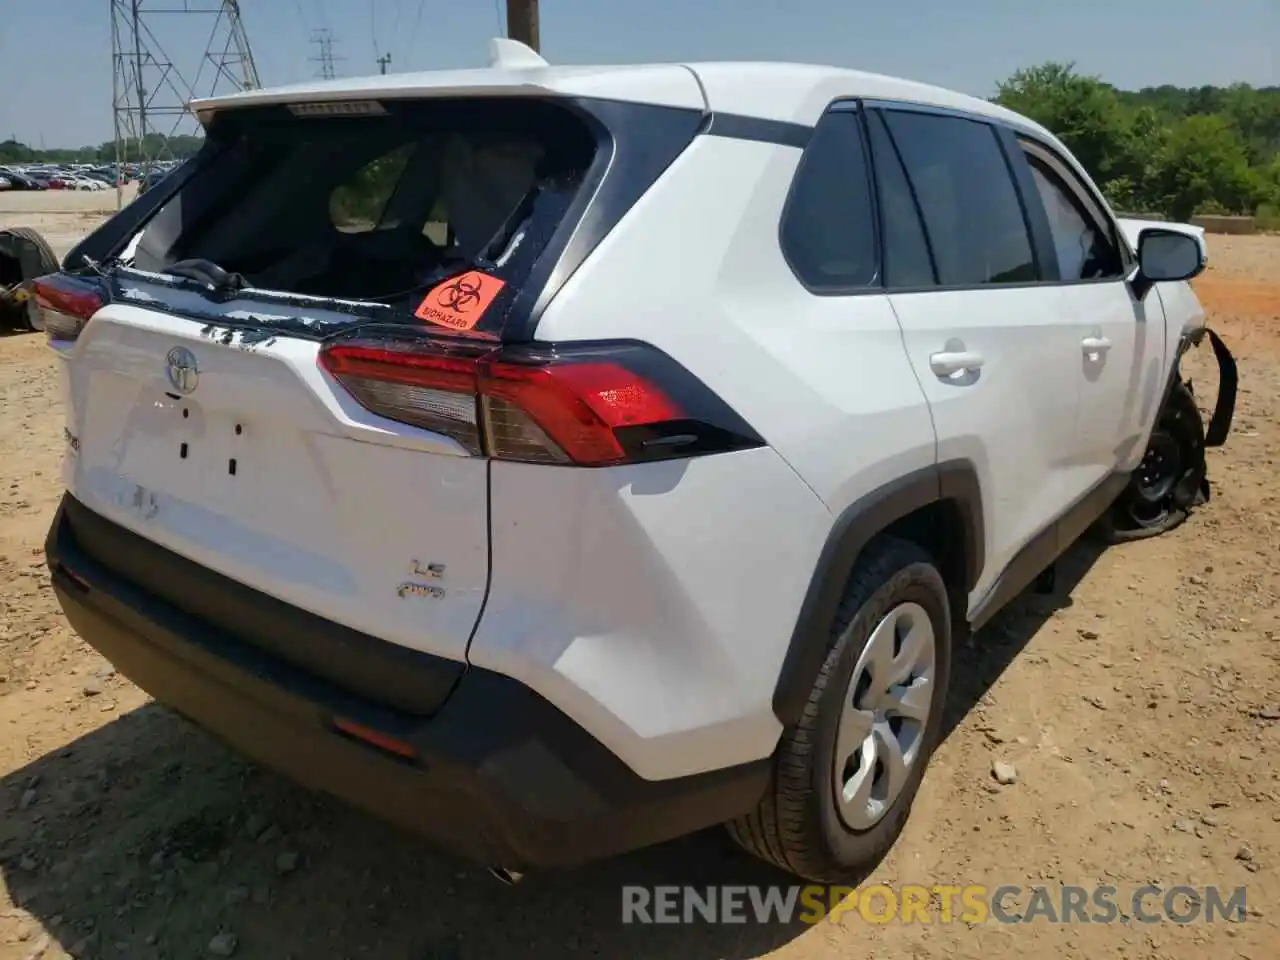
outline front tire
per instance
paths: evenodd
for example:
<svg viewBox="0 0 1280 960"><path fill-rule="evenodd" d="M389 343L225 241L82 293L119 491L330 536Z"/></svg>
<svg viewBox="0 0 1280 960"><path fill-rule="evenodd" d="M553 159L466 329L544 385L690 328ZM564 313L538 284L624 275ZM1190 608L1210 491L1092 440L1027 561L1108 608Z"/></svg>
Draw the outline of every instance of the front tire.
<svg viewBox="0 0 1280 960"><path fill-rule="evenodd" d="M731 836L749 852L807 880L824 883L854 882L886 855L901 832L939 736L951 661L951 620L946 585L928 553L910 541L886 537L868 547L855 566L831 630L831 644L800 721L784 731L776 753L772 782L756 811L727 825Z"/></svg>
<svg viewBox="0 0 1280 960"><path fill-rule="evenodd" d="M1144 539L1170 531L1185 522L1191 509L1207 501L1209 496L1205 450L1205 427L1191 390L1180 379L1173 387L1160 412L1142 461L1131 477L1128 485L1096 526L1096 534L1106 543L1115 544Z"/></svg>

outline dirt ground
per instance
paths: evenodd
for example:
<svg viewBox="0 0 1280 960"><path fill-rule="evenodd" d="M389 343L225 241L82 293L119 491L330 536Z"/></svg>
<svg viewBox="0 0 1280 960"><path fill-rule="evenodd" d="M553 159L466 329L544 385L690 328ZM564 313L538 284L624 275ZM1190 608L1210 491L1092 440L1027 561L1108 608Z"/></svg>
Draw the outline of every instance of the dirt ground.
<svg viewBox="0 0 1280 960"><path fill-rule="evenodd" d="M855 915L840 925L622 926L621 884L789 882L734 851L715 831L571 873L529 877L512 889L368 818L254 768L149 700L72 634L54 602L40 547L59 491L62 424L54 360L36 335L0 339L0 957L195 958L229 947L244 958L642 957L891 960L926 957L1253 960L1276 958L1280 912L1280 607L1280 502L1275 470L1280 442L1280 238L1212 237L1212 268L1198 283L1214 324L1238 351L1242 389L1230 446L1210 456L1215 498L1183 527L1164 538L1102 552L1078 545L1063 562L1055 595L1024 596L961 652L946 733L904 836L870 880L892 884L1113 884L1125 892L1146 884L1247 887L1248 916L1239 923L1068 925L869 925ZM0 195L0 222L37 225L63 251L114 202L114 194L46 196ZM1192 364L1205 403L1215 394L1208 356ZM1016 783L999 787L990 776L995 759L1016 765Z"/></svg>

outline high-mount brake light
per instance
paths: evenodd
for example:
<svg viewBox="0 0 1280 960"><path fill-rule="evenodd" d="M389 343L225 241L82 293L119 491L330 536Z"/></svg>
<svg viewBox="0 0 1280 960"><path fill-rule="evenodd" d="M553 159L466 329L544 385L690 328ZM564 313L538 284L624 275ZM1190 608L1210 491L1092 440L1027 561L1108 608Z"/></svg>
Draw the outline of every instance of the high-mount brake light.
<svg viewBox="0 0 1280 960"><path fill-rule="evenodd" d="M387 111L379 101L365 100L367 101L330 101L295 103L287 105L290 113L297 117L343 117L366 116L385 116Z"/></svg>
<svg viewBox="0 0 1280 960"><path fill-rule="evenodd" d="M104 305L104 297L95 282L61 274L51 274L33 281L32 288L38 307L42 312L47 339L51 341L75 341L92 316Z"/></svg>
<svg viewBox="0 0 1280 960"><path fill-rule="evenodd" d="M759 446L764 441L711 390L668 356L643 344L625 342L533 348L446 344L432 341L396 342L354 341L331 343L321 350L320 363L363 407L380 416L451 437L470 454L523 462L586 466L604 466L693 456Z"/></svg>

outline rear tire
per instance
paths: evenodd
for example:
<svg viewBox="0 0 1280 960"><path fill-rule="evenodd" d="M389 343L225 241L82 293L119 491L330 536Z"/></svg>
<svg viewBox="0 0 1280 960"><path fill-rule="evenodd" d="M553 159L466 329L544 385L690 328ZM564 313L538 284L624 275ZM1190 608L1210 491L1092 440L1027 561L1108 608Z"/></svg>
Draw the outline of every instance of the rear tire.
<svg viewBox="0 0 1280 960"><path fill-rule="evenodd" d="M1210 495L1205 456L1205 427L1191 390L1184 382L1178 380L1162 407L1142 462L1132 475L1126 488L1095 526L1095 534L1105 543L1116 544L1149 538L1172 530L1184 523L1193 507L1206 503Z"/></svg>
<svg viewBox="0 0 1280 960"><path fill-rule="evenodd" d="M60 268L59 261L43 237L33 229L20 227L0 229L0 236L12 237L16 242L1 245L17 254L23 281L28 281L47 274L57 272ZM43 331L44 325L42 313L34 299L30 299L14 309L18 327L36 331ZM24 255L23 246L28 247Z"/></svg>
<svg viewBox="0 0 1280 960"><path fill-rule="evenodd" d="M941 729L951 658L951 623L947 588L930 555L913 542L885 537L869 546L856 564L831 629L829 651L798 723L785 730L777 748L771 785L755 811L728 824L729 835L748 852L802 878L821 883L855 882L889 851L902 830ZM930 656L916 659L924 637L931 646ZM901 675L902 682L883 688ZM876 658L888 649L889 659Z"/></svg>

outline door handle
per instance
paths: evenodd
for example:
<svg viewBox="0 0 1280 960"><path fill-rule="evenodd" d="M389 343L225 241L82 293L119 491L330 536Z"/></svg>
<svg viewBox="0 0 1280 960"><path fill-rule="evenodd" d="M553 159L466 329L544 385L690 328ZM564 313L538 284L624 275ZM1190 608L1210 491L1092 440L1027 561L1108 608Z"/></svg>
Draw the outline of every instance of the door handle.
<svg viewBox="0 0 1280 960"><path fill-rule="evenodd" d="M1107 351L1111 348L1112 343L1108 338L1097 336L1085 337L1081 342L1082 349L1086 352L1091 353L1098 353Z"/></svg>
<svg viewBox="0 0 1280 960"><path fill-rule="evenodd" d="M952 377L956 374L977 371L984 365L985 359L981 354L971 351L947 351L935 353L930 356L930 366L936 376L943 377Z"/></svg>

